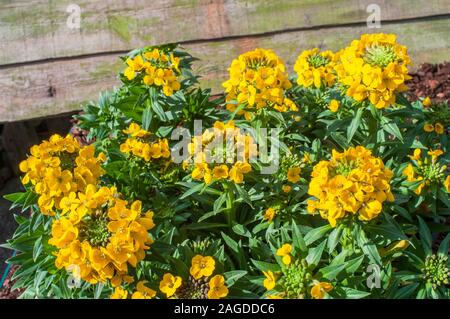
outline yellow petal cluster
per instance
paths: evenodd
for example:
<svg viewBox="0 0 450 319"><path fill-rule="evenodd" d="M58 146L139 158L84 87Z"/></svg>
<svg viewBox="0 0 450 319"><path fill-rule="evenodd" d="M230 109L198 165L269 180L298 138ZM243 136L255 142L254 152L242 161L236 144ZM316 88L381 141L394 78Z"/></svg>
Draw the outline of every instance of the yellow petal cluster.
<svg viewBox="0 0 450 319"><path fill-rule="evenodd" d="M213 129L208 129L200 136L195 136L189 146L189 151L194 163L192 169L191 175L194 180L202 180L208 184L215 180L229 180L239 184L244 182L244 175L251 172L252 168L249 162L252 157L257 155L257 147L252 138L249 134L243 134L238 127L236 127L233 121L225 122L215 121ZM222 151L221 155L217 151Z"/></svg>
<svg viewBox="0 0 450 319"><path fill-rule="evenodd" d="M271 50L258 48L253 51L247 52L232 61L229 71L229 79L223 83L226 94L227 108L230 112L234 112L237 106L235 102L246 105L244 110L239 111L238 114L246 114L262 108L267 108L274 109L280 112L285 112L291 110L297 110L295 103L286 97L285 91L293 85L290 82L284 65L280 58Z"/></svg>
<svg viewBox="0 0 450 319"><path fill-rule="evenodd" d="M52 235L48 243L58 248L55 264L58 269L64 268L73 272L73 275L93 284L100 282L110 281L113 286L118 286L123 281L131 281L132 277L128 276L128 265L135 267L137 263L145 257L145 252L153 241L147 231L154 227L152 211L142 212L141 201L130 203L120 198L115 188L102 187L95 191L90 184L89 194L80 192L76 195L71 196L72 205L67 204L69 208L66 215L55 220L52 225Z"/></svg>
<svg viewBox="0 0 450 319"><path fill-rule="evenodd" d="M333 285L331 283L325 282L315 282L312 288L311 289L311 296L315 299L323 299L326 293L331 291L333 289Z"/></svg>
<svg viewBox="0 0 450 319"><path fill-rule="evenodd" d="M347 95L359 102L367 100L379 109L388 107L395 102L397 92L408 90L404 82L411 78L408 74L408 66L410 62L406 47L397 43L395 34L381 34L366 34L361 36L359 40L354 40L350 46L336 53L336 64L335 69L338 77L338 81L345 87Z"/></svg>
<svg viewBox="0 0 450 319"><path fill-rule="evenodd" d="M216 263L213 257L209 256L196 255L192 258L190 270L191 277L185 283L180 276L175 276L170 273L164 274L159 287L161 291L165 294L167 298L196 299L201 298L216 299L225 298L228 294L228 288L226 285L224 276L217 274L212 276L214 272Z"/></svg>
<svg viewBox="0 0 450 319"><path fill-rule="evenodd" d="M412 162L408 164L402 173L406 177L408 182L412 182L421 181L414 191L417 195L420 195L426 187L432 184L443 184L446 191L450 193L450 175L446 176L445 177L446 165L439 163L438 159L443 153L443 151L439 149L433 150L429 150L427 153L428 156L424 156L421 149L414 149L413 155L409 155Z"/></svg>
<svg viewBox="0 0 450 319"><path fill-rule="evenodd" d="M384 201L393 201L394 198L391 192L390 181L394 173L385 167L381 159L373 156L371 151L361 146L357 146L348 149L341 153L333 150L331 160L327 161L321 161L314 167L311 175L312 179L309 185L308 194L314 196L314 199L308 201L308 212L313 213L319 211L322 217L328 220L333 227L336 225L337 220L341 219L351 214L356 214L360 220L367 221L377 217L382 212L382 205Z"/></svg>
<svg viewBox="0 0 450 319"><path fill-rule="evenodd" d="M334 60L334 54L330 51L326 51L320 52L318 48L315 48L311 50L303 51L298 57L293 70L298 74L297 82L300 86L309 87L313 86L316 88L324 87L333 85L335 81Z"/></svg>
<svg viewBox="0 0 450 319"><path fill-rule="evenodd" d="M105 159L105 155L102 153L95 157L95 150L93 145L83 147L79 145L78 141L71 136L62 137L56 134L50 137L49 141L43 141L40 145L35 145L30 149L31 155L25 160L20 163L19 168L25 174L22 180L23 185L31 184L33 191L39 195L38 201L38 205L43 215L55 215L55 210L61 210L61 200L66 196L72 192L84 192L89 184L96 185L98 179L104 172L100 165Z"/></svg>
<svg viewBox="0 0 450 319"><path fill-rule="evenodd" d="M130 81L139 76L139 77L144 84L150 86L162 87L163 92L166 96L170 96L175 92L179 90L181 86L177 77L180 73L179 67L180 59L171 53L169 54L156 48L143 54L139 54L132 58L131 57L126 60L127 67L124 71L124 76Z"/></svg>
<svg viewBox="0 0 450 319"><path fill-rule="evenodd" d="M143 159L147 162L151 160L154 160L162 158L170 158L171 155L169 145L167 139L163 139L155 138L147 131L142 129L139 125L135 123L131 123L128 129L123 132L129 136L120 146L120 152L128 154L132 154Z"/></svg>

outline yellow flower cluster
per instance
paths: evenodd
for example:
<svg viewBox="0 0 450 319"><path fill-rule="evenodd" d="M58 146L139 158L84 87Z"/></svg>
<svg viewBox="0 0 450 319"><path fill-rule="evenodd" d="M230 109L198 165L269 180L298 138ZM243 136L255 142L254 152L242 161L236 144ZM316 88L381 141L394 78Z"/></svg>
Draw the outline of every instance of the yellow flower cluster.
<svg viewBox="0 0 450 319"><path fill-rule="evenodd" d="M237 106L235 100L240 104L245 104L245 110L238 111L238 114L244 114L247 119L252 111L264 108L269 108L274 109L280 112L285 112L291 110L296 111L297 107L294 102L287 98L284 91L292 86L288 78L283 62L280 59L272 50L261 49L257 49L243 54L233 60L229 69L229 79L223 83L226 94L227 108L230 112L234 112Z"/></svg>
<svg viewBox="0 0 450 319"><path fill-rule="evenodd" d="M120 145L120 152L128 154L130 153L145 160L147 162L153 159L165 158L169 158L171 155L169 145L167 139L159 139L151 138L151 133L147 131L142 129L139 125L135 123L131 123L128 129L123 131L128 137L124 143Z"/></svg>
<svg viewBox="0 0 450 319"><path fill-rule="evenodd" d="M146 281L139 281L136 287L136 291L132 294L131 299L151 299L155 297L157 292L152 289L145 286ZM128 291L119 286L117 286L114 290L110 297L110 299L127 299L128 295Z"/></svg>
<svg viewBox="0 0 450 319"><path fill-rule="evenodd" d="M113 286L119 286L122 281L130 282L134 279L128 275L128 264L135 268L137 263L145 257L145 253L152 241L147 231L154 227L153 218L153 212L149 211L143 213L140 200L130 204L126 201L121 199L115 188L102 187L97 190L94 185L89 185L85 193L81 192L77 194L73 191L68 197L63 199L65 212L62 217L55 220L52 225L52 236L48 243L58 248L55 263L58 269L64 268L68 271L72 271L74 276L93 284L100 282L110 281Z"/></svg>
<svg viewBox="0 0 450 319"><path fill-rule="evenodd" d="M334 60L334 56L333 52L329 51L320 52L318 48L315 48L311 50L303 51L299 56L294 66L294 69L298 76L297 81L298 84L305 87L309 87L313 86L317 88L324 86L332 86L335 81Z"/></svg>
<svg viewBox="0 0 450 319"><path fill-rule="evenodd" d="M55 210L61 210L60 204L62 199L71 192L84 192L89 184L96 185L98 179L104 172L100 165L105 159L105 155L101 152L96 158L94 146L81 147L76 139L70 136L62 137L59 135L52 135L48 141L44 141L38 145L34 145L30 150L31 155L25 160L20 163L19 168L25 175L22 180L23 185L31 184L35 193L39 194L38 205L43 215L55 215Z"/></svg>
<svg viewBox="0 0 450 319"><path fill-rule="evenodd" d="M445 187L446 191L450 193L450 174L445 178L446 165L438 163L438 158L444 153L440 149L428 151L428 155L423 158L421 149L415 149L413 155L409 156L413 163L408 165L403 171L403 175L407 176L407 181L411 182L422 181L417 187L414 192L418 195L420 195L425 187L433 183L437 184L441 184Z"/></svg>
<svg viewBox="0 0 450 319"><path fill-rule="evenodd" d="M190 274L196 284L190 286L189 283L183 286L182 278L179 276L174 276L169 273L164 274L163 278L160 283L160 289L168 298L175 297L179 298L192 297L202 297L204 292L205 291L198 291L206 288L207 292L206 298L211 299L218 299L226 297L228 294L228 289L225 283L225 278L221 275L216 275L211 278L209 278L213 273L215 269L215 261L213 257L209 256L196 255L192 258L190 270ZM209 280L206 287L203 287L200 281L201 279L210 279Z"/></svg>
<svg viewBox="0 0 450 319"><path fill-rule="evenodd" d="M394 173L385 167L381 159L373 156L371 151L361 146L355 148L351 147L342 153L333 150L331 160L327 161L321 161L314 166L308 191L309 194L316 198L312 200L308 200L308 213L320 212L322 218L327 219L333 227L336 225L337 220L343 218L347 215L352 214L357 214L360 220L368 221L378 216L381 212L383 202L387 200L391 201L395 200L391 192L390 181Z"/></svg>
<svg viewBox="0 0 450 319"><path fill-rule="evenodd" d="M162 87L163 91L166 96L171 96L174 92L179 90L181 86L176 76L180 73L179 67L180 59L172 54L173 53L168 54L156 48L152 50L138 55L133 58L128 58L126 61L127 67L124 71L124 76L129 80L133 80L137 75L142 76L143 83L149 86L153 85L158 87Z"/></svg>
<svg viewBox="0 0 450 319"><path fill-rule="evenodd" d="M408 90L404 82L410 78L407 67L410 63L410 59L407 53L407 48L397 43L395 34L365 34L358 40L354 40L350 46L336 53L336 64L335 68L339 81L346 89L346 94L359 102L361 102L367 99L379 109L387 107L394 103L398 92Z"/></svg>
<svg viewBox="0 0 450 319"><path fill-rule="evenodd" d="M430 123L426 123L423 128L425 132L432 133L430 132L435 132L438 134L443 134L444 132L444 126L440 123L438 122L434 124L434 125Z"/></svg>
<svg viewBox="0 0 450 319"><path fill-rule="evenodd" d="M208 184L215 180L229 180L239 184L244 181L244 175L252 171L249 161L252 157L256 156L257 151L257 147L250 135L241 133L240 129L236 127L233 121L225 122L215 121L213 129L208 129L200 136L195 136L192 143L189 144L189 152L194 162L194 166L191 175L194 180L203 180Z"/></svg>
<svg viewBox="0 0 450 319"><path fill-rule="evenodd" d="M282 257L283 267L280 272L275 273L272 271L263 271L264 276L263 285L268 291L272 291L277 287L275 294L271 294L266 297L273 299L281 299L285 297L290 298L304 298L306 294L306 288L311 287L309 294L313 299L323 299L326 293L333 290L333 284L326 282L320 282L314 279L308 270L307 261L298 259L292 263L292 256L291 254L293 249L292 245L285 243L277 250L276 255Z"/></svg>

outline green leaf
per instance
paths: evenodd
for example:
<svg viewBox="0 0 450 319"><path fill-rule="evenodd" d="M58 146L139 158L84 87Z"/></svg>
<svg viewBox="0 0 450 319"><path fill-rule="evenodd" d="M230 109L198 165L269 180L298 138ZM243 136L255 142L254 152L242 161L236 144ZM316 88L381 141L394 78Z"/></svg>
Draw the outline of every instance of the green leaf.
<svg viewBox="0 0 450 319"><path fill-rule="evenodd" d="M153 114L152 109L151 107L147 107L143 112L142 117L142 125L143 129L148 131L151 125Z"/></svg>
<svg viewBox="0 0 450 319"><path fill-rule="evenodd" d="M326 244L327 239L326 238L323 242L316 247L309 249L309 252L307 258L306 256L306 260L309 265L314 265L315 267L319 263L324 249Z"/></svg>
<svg viewBox="0 0 450 319"><path fill-rule="evenodd" d="M239 248L239 244L230 237L224 233L222 231L221 233L222 237L227 245L236 253L238 254L240 250Z"/></svg>
<svg viewBox="0 0 450 319"><path fill-rule="evenodd" d="M369 241L364 231L359 227L358 226L357 232L359 228L359 233L357 237L357 240L359 247L363 250L364 254L368 256L371 263L378 264L376 265L381 265L381 258L377 249L376 245Z"/></svg>
<svg viewBox="0 0 450 319"><path fill-rule="evenodd" d="M292 221L292 225L293 239L294 246L296 246L300 251L304 253L307 251L307 247L304 239L298 227L295 223L293 219Z"/></svg>
<svg viewBox="0 0 450 319"><path fill-rule="evenodd" d="M358 108L354 118L352 120L350 124L347 129L347 143L349 144L361 123L361 117L364 109L362 108Z"/></svg>
<svg viewBox="0 0 450 319"><path fill-rule="evenodd" d="M177 273L184 278L190 277L189 276L189 269L187 265L180 259L169 256L169 259L171 263L172 263L174 267L173 269L176 269Z"/></svg>
<svg viewBox="0 0 450 319"><path fill-rule="evenodd" d="M247 271L241 270L232 270L234 271L229 271L224 273L223 275L225 278L227 287L231 287L232 286L241 278L247 274Z"/></svg>
<svg viewBox="0 0 450 319"><path fill-rule="evenodd" d="M381 122L383 125L383 129L390 134L394 136L403 143L403 137L396 123L392 121L385 117L383 117Z"/></svg>
<svg viewBox="0 0 450 319"><path fill-rule="evenodd" d="M258 260L251 259L252 262L258 270L262 271L266 271L279 272L281 269L279 265L277 264L270 263L261 261L256 261Z"/></svg>
<svg viewBox="0 0 450 319"><path fill-rule="evenodd" d="M37 261L36 260L39 256L41 253L43 248L42 241L42 236L41 236L34 242L33 251L33 261Z"/></svg>
<svg viewBox="0 0 450 319"><path fill-rule="evenodd" d="M180 199L184 199L195 193L199 192L203 189L204 185L203 183L200 183L193 186L186 191L180 198Z"/></svg>
<svg viewBox="0 0 450 319"><path fill-rule="evenodd" d="M432 238L431 233L427 225L423 219L419 216L417 216L417 217L419 221L419 228L420 240L422 243L422 248L423 248L426 255L428 255L432 253Z"/></svg>
<svg viewBox="0 0 450 319"><path fill-rule="evenodd" d="M362 260L363 262L365 256L363 255L362 255L358 257L350 260L345 263L346 265L346 273L348 274L352 274L358 270L362 263Z"/></svg>
<svg viewBox="0 0 450 319"><path fill-rule="evenodd" d="M319 271L323 278L331 281L335 279L338 274L344 269L346 268L346 264L341 264L339 265L332 265L321 268Z"/></svg>
<svg viewBox="0 0 450 319"><path fill-rule="evenodd" d="M346 298L351 299L359 299L364 298L370 295L371 294L370 292L360 291L352 288L346 287L341 287L340 290L343 290Z"/></svg>
<svg viewBox="0 0 450 319"><path fill-rule="evenodd" d="M309 245L313 243L324 236L332 227L330 224L326 224L326 225L316 228L315 228L311 230L305 235L304 239L306 243L306 245Z"/></svg>
<svg viewBox="0 0 450 319"><path fill-rule="evenodd" d="M183 226L184 230L185 229L195 230L208 229L228 227L228 224L222 223L194 223Z"/></svg>
<svg viewBox="0 0 450 319"><path fill-rule="evenodd" d="M450 233L448 233L445 238L444 238L440 244L439 248L438 249L438 254L440 254L444 256L448 256L449 247L450 239Z"/></svg>
<svg viewBox="0 0 450 319"><path fill-rule="evenodd" d="M339 242L342 234L342 228L340 225L334 229L328 237L327 245L328 249L328 251L330 254L332 253Z"/></svg>
<svg viewBox="0 0 450 319"><path fill-rule="evenodd" d="M243 225L239 224L235 224L232 228L235 233L241 236L242 236L246 237L251 238L251 234L249 230L246 229Z"/></svg>
<svg viewBox="0 0 450 319"><path fill-rule="evenodd" d="M393 298L396 299L401 299L410 298L411 296L414 292L419 286L421 284L417 283L413 283L413 284L408 285L397 290L394 295Z"/></svg>

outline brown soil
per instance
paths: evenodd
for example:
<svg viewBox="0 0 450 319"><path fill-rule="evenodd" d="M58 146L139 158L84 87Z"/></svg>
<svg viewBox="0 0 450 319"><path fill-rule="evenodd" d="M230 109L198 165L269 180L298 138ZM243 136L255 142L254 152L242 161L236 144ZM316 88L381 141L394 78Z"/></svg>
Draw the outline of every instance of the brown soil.
<svg viewBox="0 0 450 319"><path fill-rule="evenodd" d="M430 97L434 102L441 102L450 98L450 63L448 62L437 64L433 64L425 63L419 66L416 72L411 72L412 79L407 82L409 89L409 98L414 101L420 98Z"/></svg>

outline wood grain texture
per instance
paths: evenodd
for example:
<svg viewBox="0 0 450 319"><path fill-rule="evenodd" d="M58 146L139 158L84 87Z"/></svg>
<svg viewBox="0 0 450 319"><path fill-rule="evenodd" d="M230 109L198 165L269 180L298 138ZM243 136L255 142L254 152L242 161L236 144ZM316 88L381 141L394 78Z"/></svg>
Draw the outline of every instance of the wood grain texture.
<svg viewBox="0 0 450 319"><path fill-rule="evenodd" d="M123 69L122 63L114 53L97 56L42 63L31 64L18 67L4 68L0 70L0 91L2 95L0 102L0 122L29 119L58 114L80 109L82 104L89 100L96 99L100 91L110 89L119 84L116 73ZM272 48L286 63L290 73L297 57L302 50L317 47L324 49L339 50L361 34L368 32L367 27L341 27L304 31L287 32L273 35L249 37L212 42L185 44L184 48L201 60L194 64L195 71L202 76L201 83L202 87L212 87L214 93L222 93L221 83L226 79L228 66L237 55L257 47ZM450 18L419 22L386 24L380 29L369 29L375 32L397 33L399 42L408 46L410 55L415 66L423 62L440 62L450 57L450 49L448 41L448 27Z"/></svg>
<svg viewBox="0 0 450 319"><path fill-rule="evenodd" d="M189 42L237 36L261 34L269 32L312 27L324 25L340 25L358 22L365 22L368 16L367 7L374 0L194 0L10 0L0 0L0 65L105 52L129 50L140 46L174 42ZM446 0L378 0L381 10L381 20L399 20L450 13L450 2ZM68 4L77 3L81 10L81 29L71 29L66 26L70 14L66 11Z"/></svg>

